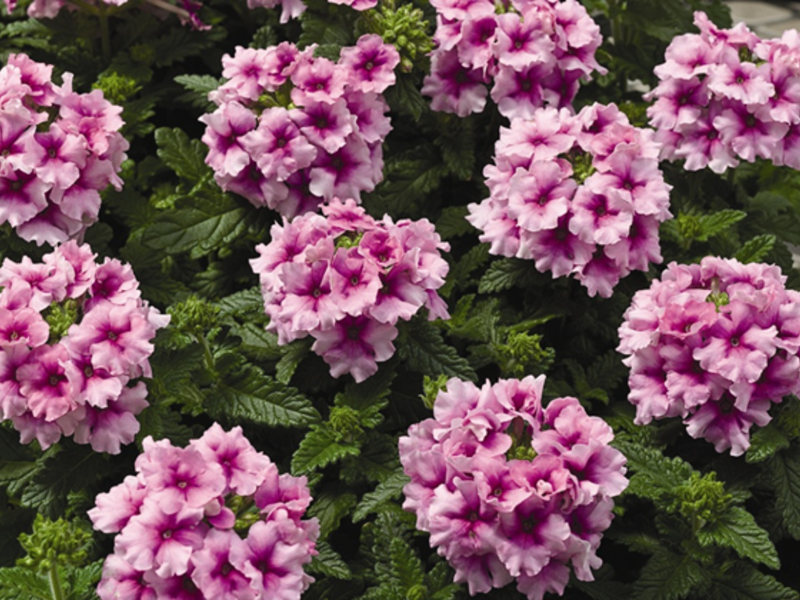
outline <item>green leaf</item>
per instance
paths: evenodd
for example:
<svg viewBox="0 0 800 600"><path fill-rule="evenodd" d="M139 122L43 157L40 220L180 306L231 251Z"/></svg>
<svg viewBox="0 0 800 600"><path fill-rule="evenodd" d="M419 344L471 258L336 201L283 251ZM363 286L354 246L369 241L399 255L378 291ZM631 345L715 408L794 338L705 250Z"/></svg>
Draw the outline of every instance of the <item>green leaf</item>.
<svg viewBox="0 0 800 600"><path fill-rule="evenodd" d="M379 510L381 505L400 496L404 487L410 480L408 476L401 472L397 472L376 486L374 491L365 494L362 498L353 514L353 521L358 522L364 519L368 515Z"/></svg>
<svg viewBox="0 0 800 600"><path fill-rule="evenodd" d="M416 553L406 541L401 538L393 538L389 546L393 575L403 590L410 590L414 587L424 585L424 576L425 572L423 568L422 563Z"/></svg>
<svg viewBox="0 0 800 600"><path fill-rule="evenodd" d="M0 486L6 487L10 496L19 496L39 468L33 454L28 447L19 444L19 435L16 431L0 427Z"/></svg>
<svg viewBox="0 0 800 600"><path fill-rule="evenodd" d="M506 258L493 261L481 279L478 289L479 293L490 293L504 291L513 287L527 284L530 280L531 274L536 270L531 262Z"/></svg>
<svg viewBox="0 0 800 600"><path fill-rule="evenodd" d="M320 524L320 540L325 540L329 534L336 530L344 517L348 515L357 502L357 498L355 494L345 491L337 487L329 487L314 495L314 500L305 514L309 517L318 517Z"/></svg>
<svg viewBox="0 0 800 600"><path fill-rule="evenodd" d="M81 491L91 496L97 480L109 470L105 455L93 451L90 446L79 446L65 442L60 448L55 446L39 460L40 468L22 492L21 500L23 505L37 510L44 515L54 519L61 515L67 506L67 496L72 492Z"/></svg>
<svg viewBox="0 0 800 600"><path fill-rule="evenodd" d="M700 229L696 237L699 241L704 241L723 232L734 224L744 219L747 215L744 211L729 209L725 209L712 214L700 216L698 220Z"/></svg>
<svg viewBox="0 0 800 600"><path fill-rule="evenodd" d="M188 101L194 107L210 112L216 106L208 100L209 92L217 89L221 84L221 80L210 75L195 75L190 74L176 76L174 80L188 91L179 99Z"/></svg>
<svg viewBox="0 0 800 600"><path fill-rule="evenodd" d="M347 385L343 394L338 394L335 399L335 406L348 406L358 412L361 426L368 428L375 428L382 422L383 418L380 412L388 403L388 398L391 391L391 384L395 377L395 361L391 360L381 365L377 373L360 383L351 383Z"/></svg>
<svg viewBox="0 0 800 600"><path fill-rule="evenodd" d="M441 235L443 239L448 240L457 237L462 236L474 231L474 227L465 218L469 213L466 206L456 206L454 207L448 207L443 210L435 225L437 233Z"/></svg>
<svg viewBox="0 0 800 600"><path fill-rule="evenodd" d="M347 456L357 456L360 452L360 444L355 442L337 441L336 434L324 425L314 425L301 442L292 459L291 466L292 473L296 475L306 474L322 468Z"/></svg>
<svg viewBox="0 0 800 600"><path fill-rule="evenodd" d="M693 469L691 465L678 457L668 458L659 450L631 442L620 441L614 444L626 455L628 468L633 472L629 484L624 493L654 500L658 500L666 494L670 494L677 488L690 479Z"/></svg>
<svg viewBox="0 0 800 600"><path fill-rule="evenodd" d="M773 569L780 569L780 563L776 549L770 540L768 532L756 524L754 517L742 507L734 506L707 524L698 533L698 541L704 546L715 545L732 548L743 558L748 558L756 562L760 562Z"/></svg>
<svg viewBox="0 0 800 600"><path fill-rule="evenodd" d="M711 592L708 596L709 600L796 600L800 599L800 594L795 590L790 589L784 586L773 577L749 566L744 565L726 571L723 576L714 580Z"/></svg>
<svg viewBox="0 0 800 600"><path fill-rule="evenodd" d="M428 106L428 102L421 94L414 77L410 74L399 72L397 74L396 83L385 91L384 95L393 112L395 111L404 112L410 115L414 121L418 122L425 111L429 110Z"/></svg>
<svg viewBox="0 0 800 600"><path fill-rule="evenodd" d="M338 553L335 552L327 542L322 541L316 544L317 555L313 557L312 561L308 568L309 571L322 574L327 576L345 580L352 578L352 573L350 569Z"/></svg>
<svg viewBox="0 0 800 600"><path fill-rule="evenodd" d="M238 317L247 319L255 315L264 315L264 300L258 287L254 287L249 289L237 292L219 300L217 304L220 308L220 317Z"/></svg>
<svg viewBox="0 0 800 600"><path fill-rule="evenodd" d="M642 569L639 580L634 584L634 600L676 600L688 597L693 589L704 583L708 579L708 575L700 565L691 557L687 555L681 555L662 549L654 554Z"/></svg>
<svg viewBox="0 0 800 600"><path fill-rule="evenodd" d="M282 383L288 384L302 361L309 353L311 344L309 340L296 340L283 348L283 355L277 363L275 368L276 370L276 379Z"/></svg>
<svg viewBox="0 0 800 600"><path fill-rule="evenodd" d="M207 407L210 415L214 418L237 422L244 421L272 426L295 427L305 427L320 421L321 417L310 401L296 389L280 383L265 374L258 368L253 365L247 365L240 372L228 377L217 385L216 392L208 399Z"/></svg>
<svg viewBox="0 0 800 600"><path fill-rule="evenodd" d="M480 244L474 246L467 251L451 270L448 275L446 284L439 291L442 296L449 297L454 289L461 289L467 286L471 283L471 276L473 272L484 267L489 258L489 246L486 244Z"/></svg>
<svg viewBox="0 0 800 600"><path fill-rule="evenodd" d="M438 187L447 170L435 148L428 146L420 146L397 156L386 162L385 179L377 191L380 196L389 207L401 207L410 202L423 201L428 194Z"/></svg>
<svg viewBox="0 0 800 600"><path fill-rule="evenodd" d="M0 569L0 600L29 600L32 598L43 600L52 600L49 582L47 578L23 567L10 567Z"/></svg>
<svg viewBox="0 0 800 600"><path fill-rule="evenodd" d="M211 171L204 161L207 149L201 141L196 139L190 140L187 134L178 128L164 128L156 129L155 139L158 146L157 155L181 177L191 182L196 183L211 176Z"/></svg>
<svg viewBox="0 0 800 600"><path fill-rule="evenodd" d="M198 258L230 243L239 238L247 231L252 212L229 197L219 196L218 201L210 205L166 211L162 213L154 224L143 231L142 243L155 250L163 250L170 254L176 254L191 251L191 258Z"/></svg>
<svg viewBox="0 0 800 600"><path fill-rule="evenodd" d="M749 463L756 463L761 462L769 458L779 451L789 447L790 441L788 437L773 423L769 424L756 430L750 440L751 444L746 453L746 461Z"/></svg>
<svg viewBox="0 0 800 600"><path fill-rule="evenodd" d="M286 348L279 345L277 335L266 331L263 327L252 322L248 321L239 326L233 328L232 332L241 339L241 344L239 348L242 352L259 360L279 360L286 352ZM281 383L288 384L288 380L284 381L278 378Z"/></svg>
<svg viewBox="0 0 800 600"><path fill-rule="evenodd" d="M785 528L793 538L800 539L800 446L794 445L790 448L777 453L769 460L768 466L771 476L771 481L776 494L776 506L782 517Z"/></svg>
<svg viewBox="0 0 800 600"><path fill-rule="evenodd" d="M411 369L433 377L440 374L476 382L477 376L467 360L459 355L455 349L444 342L441 332L428 321L417 318L408 323L402 330L398 353Z"/></svg>
<svg viewBox="0 0 800 600"><path fill-rule="evenodd" d="M735 254L734 258L744 263L759 262L772 250L777 240L776 236L771 234L762 234L751 239Z"/></svg>
<svg viewBox="0 0 800 600"><path fill-rule="evenodd" d="M298 40L298 46L303 48L312 44L333 44L340 47L350 45L352 26L339 13L336 17L328 11L326 15L308 10L301 15L300 19L303 30Z"/></svg>

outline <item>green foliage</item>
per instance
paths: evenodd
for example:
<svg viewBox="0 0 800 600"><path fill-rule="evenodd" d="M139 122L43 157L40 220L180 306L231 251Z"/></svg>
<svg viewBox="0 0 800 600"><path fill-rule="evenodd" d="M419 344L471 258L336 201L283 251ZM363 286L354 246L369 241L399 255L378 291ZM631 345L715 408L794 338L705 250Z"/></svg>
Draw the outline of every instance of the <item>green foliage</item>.
<svg viewBox="0 0 800 600"><path fill-rule="evenodd" d="M726 510L715 513L709 513L708 518L712 520L698 532L698 541L705 546L713 544L732 548L741 558L748 558L756 562L760 562L773 569L781 568L777 552L766 530L758 526L752 514L743 508L734 506Z"/></svg>
<svg viewBox="0 0 800 600"><path fill-rule="evenodd" d="M206 409L212 417L236 423L247 422L271 426L294 427L304 427L317 423L321 417L311 402L296 389L282 384L265 374L254 365L248 365L233 373L223 381L218 382L215 390L207 396Z"/></svg>
<svg viewBox="0 0 800 600"><path fill-rule="evenodd" d="M200 140L190 139L186 133L177 128L161 128L155 131L155 139L159 147L157 152L159 157L180 177L192 182L197 183L211 176L211 170L204 162L207 151L205 146Z"/></svg>
<svg viewBox="0 0 800 600"><path fill-rule="evenodd" d="M693 593L699 596L699 590L707 586L710 578L705 568L689 555L674 553L668 550L660 549L653 554L642 569L640 577L634 586L633 599L638 600L677 600L688 597Z"/></svg>
<svg viewBox="0 0 800 600"><path fill-rule="evenodd" d="M776 494L776 506L782 518L783 525L792 537L800 540L800 446L795 443L788 449L775 453L766 465L769 470L770 481Z"/></svg>
<svg viewBox="0 0 800 600"><path fill-rule="evenodd" d="M430 323L419 318L416 318L402 328L398 340L400 344L398 353L411 369L426 375L437 375L442 374L453 377L474 381L478 378L467 361L459 355L453 347L446 344L439 330Z"/></svg>

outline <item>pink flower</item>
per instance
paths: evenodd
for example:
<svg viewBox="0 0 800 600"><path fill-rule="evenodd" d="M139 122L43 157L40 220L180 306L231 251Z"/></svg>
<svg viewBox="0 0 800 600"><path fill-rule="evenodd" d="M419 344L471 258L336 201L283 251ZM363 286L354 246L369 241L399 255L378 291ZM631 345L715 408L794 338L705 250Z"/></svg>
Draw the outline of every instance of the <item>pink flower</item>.
<svg viewBox="0 0 800 600"><path fill-rule="evenodd" d="M394 68L400 63L400 55L393 45L384 43L380 36L374 34L362 35L353 47L343 47L341 51L341 58L340 63L350 69L350 86L355 90L366 93L372 92L381 93L395 83Z"/></svg>
<svg viewBox="0 0 800 600"><path fill-rule="evenodd" d="M776 267L756 264L743 265L736 260L707 257L698 265L683 266L672 263L651 288L637 293L620 329L621 341L618 351L630 356L623 361L631 367L629 400L637 407L636 423L644 424L655 418L682 416L690 435L712 441L719 452L729 449L735 457L749 448L749 431L753 423L763 427L771 420L767 410L798 386L797 371L800 367L796 344L781 350L781 338L793 339L795 321L779 317L800 311L796 296L784 288L785 279ZM724 294L729 301L719 307L712 302L718 294Z"/></svg>
<svg viewBox="0 0 800 600"><path fill-rule="evenodd" d="M517 589L537 599L545 589L562 592L572 563L579 578L591 579L591 569L601 566L596 554L602 533L611 523L612 497L620 494L627 484L624 455L610 446L614 431L598 417L589 417L576 398L557 398L542 411L541 399L544 377L502 381L477 388L474 384L451 379L434 403L434 418L412 426L399 441L400 461L411 480L405 487L404 509L417 512L417 527L430 533L430 543L456 570L454 582L467 581L471 593L489 592L516 579ZM533 459L507 458L528 451Z"/></svg>

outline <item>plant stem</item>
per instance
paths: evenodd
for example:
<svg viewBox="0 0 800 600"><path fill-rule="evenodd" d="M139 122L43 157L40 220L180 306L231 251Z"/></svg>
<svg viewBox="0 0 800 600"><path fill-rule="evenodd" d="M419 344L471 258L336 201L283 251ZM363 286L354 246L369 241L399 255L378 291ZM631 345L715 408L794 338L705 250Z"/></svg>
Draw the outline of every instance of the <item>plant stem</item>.
<svg viewBox="0 0 800 600"><path fill-rule="evenodd" d="M65 597L58 572L58 566L56 562L52 562L49 572L49 580L52 598L54 600L64 600Z"/></svg>

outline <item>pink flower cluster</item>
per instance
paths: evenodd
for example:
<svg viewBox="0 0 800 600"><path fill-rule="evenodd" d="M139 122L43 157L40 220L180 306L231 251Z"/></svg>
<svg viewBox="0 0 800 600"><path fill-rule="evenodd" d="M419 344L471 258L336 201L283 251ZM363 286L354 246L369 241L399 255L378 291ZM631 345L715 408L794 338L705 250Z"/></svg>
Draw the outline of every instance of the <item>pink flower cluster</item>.
<svg viewBox="0 0 800 600"><path fill-rule="evenodd" d="M200 119L207 126L202 141L210 148L205 162L214 169L216 181L222 188L242 195L256 206L267 206L288 217L316 210L321 202L336 197L359 198L362 191L371 191L382 178L383 159L382 142L391 129L387 105L380 93L395 82L394 69L400 59L398 51L375 34L361 36L355 46L342 48L339 62L313 57L314 45L301 52L289 41L268 49L237 48L235 55L223 57L223 75L229 79L209 96L220 108Z"/></svg>
<svg viewBox="0 0 800 600"><path fill-rule="evenodd" d="M136 417L147 405L145 383L130 384L135 378L152 375L148 359L154 348L151 342L158 328L165 327L170 319L141 300L137 281L130 267L113 258L97 264L90 247L70 241L44 256L40 264L26 257L18 264L6 258L0 269L0 392L0 421L10 419L25 444L36 438L45 449L65 435L82 444L89 443L96 452L120 453L120 445L132 442L140 427Z"/></svg>
<svg viewBox="0 0 800 600"><path fill-rule="evenodd" d="M624 455L609 445L614 436L611 428L601 418L588 416L576 398L556 398L544 408L541 401L545 376L520 379L511 379L477 388L474 384L451 378L445 391L440 392L433 407L434 417L410 427L408 436L399 438L400 461L411 480L405 487L404 509L416 512L418 528L430 533L430 543L456 569L455 582L468 582L470 594L485 593L516 580L518 590L532 599L540 600L546 592L562 594L569 577L569 563L580 580L591 581L602 561L596 554L603 533L612 521L613 498L627 487Z"/></svg>
<svg viewBox="0 0 800 600"><path fill-rule="evenodd" d="M114 553L106 559L97 592L101 600L173 598L189 599L298 600L313 579L303 572L303 565L312 560L319 531L318 520L300 520L311 500L305 477L282 475L266 455L255 450L238 427L226 433L216 422L198 439L192 440L187 448L173 447L169 440L154 441L148 436L143 443L144 452L135 461L137 476L130 476L106 493L98 494L95 507L88 512L96 530L116 534Z"/></svg>
<svg viewBox="0 0 800 600"><path fill-rule="evenodd" d="M654 69L661 83L644 97L657 100L647 111L652 126L658 129L658 138L663 144L663 158L671 160L685 159L685 169L693 171L708 167L718 174L739 164L739 158L752 163L758 156L776 164L800 168L800 34L795 30L787 30L780 39L762 40L742 23L730 30L719 30L703 12L696 12L694 21L701 34L686 34L675 38L666 50L666 61Z"/></svg>
<svg viewBox="0 0 800 600"><path fill-rule="evenodd" d="M531 117L535 109L548 105L556 107L569 106L576 95L580 79L589 80L593 71L606 72L595 60L595 52L602 42L600 29L577 0L505 0L499 3L489 0L431 0L437 11L437 28L433 38L437 46L431 56L431 74L425 78L422 93L431 97L433 110L455 113L462 117L474 112L481 112L486 104L487 85L493 81L491 95L501 113L508 118Z"/></svg>
<svg viewBox="0 0 800 600"><path fill-rule="evenodd" d="M681 416L691 436L713 442L718 453L730 449L732 456L739 456L749 448L749 430L753 424L764 426L771 420L768 410L785 396L800 392L800 293L784 288L785 278L777 266L762 264L742 264L735 260L707 257L700 264L682 265L671 263L658 281L654 280L650 289L637 292L619 330L620 338L619 352L629 355L624 361L631 369L629 379L629 401L637 407L637 424L647 424L653 419Z"/></svg>
<svg viewBox="0 0 800 600"><path fill-rule="evenodd" d="M145 0L144 5L149 9L161 15L176 14L184 24L189 23L194 29L206 30L211 28L202 22L198 14L203 5L200 0L178 0L173 4L163 0ZM32 0L28 7L27 13L29 17L38 19L47 18L55 18L62 8L66 7L71 10L82 8L66 0ZM129 0L85 0L85 5L92 6L99 4L116 7L127 4ZM18 0L4 0L7 10L10 14L17 6ZM256 6L264 6L265 0L248 0L248 5L251 9ZM275 6L279 0L275 0L270 6ZM300 0L284 0L290 2L297 2Z"/></svg>
<svg viewBox="0 0 800 600"><path fill-rule="evenodd" d="M373 219L351 199L343 201L336 199L322 207L323 215L308 213L271 229L272 242L257 247L260 257L250 261L254 271L259 274L266 314L271 318L267 330L277 333L279 343L284 344L311 334L315 339L312 349L330 365L331 376L337 377L349 371L358 383L377 372L377 362L387 361L396 351L392 343L398 333L395 325L399 319L409 320L423 306L429 310L429 319L449 317L446 305L436 291L443 283L449 267L439 252L449 250L449 245L441 241L432 224L426 218L419 221L401 220L395 223L386 215L381 222Z"/></svg>
<svg viewBox="0 0 800 600"><path fill-rule="evenodd" d="M589 296L609 297L618 280L634 270L647 270L650 262L661 262L658 232L659 223L671 217L668 207L670 187L664 180L658 164L659 146L654 140L654 132L633 127L615 105L593 104L574 116L568 109L543 108L537 110L531 119L513 119L509 128L502 128L495 149L495 164L486 166L483 172L491 195L480 204L470 204L468 221L483 232L479 240L491 243L490 254L534 260L539 272L551 271L554 278L573 274L588 290Z"/></svg>
<svg viewBox="0 0 800 600"><path fill-rule="evenodd" d="M0 73L0 225L7 222L26 240L53 245L78 236L97 219L101 200L100 194L110 183L119 190L124 182L117 176L129 145L118 131L123 124L120 114L122 109L105 100L100 89L81 95L72 90L72 75L66 72L62 87L52 83L52 66L33 61L24 54L12 54Z"/></svg>

